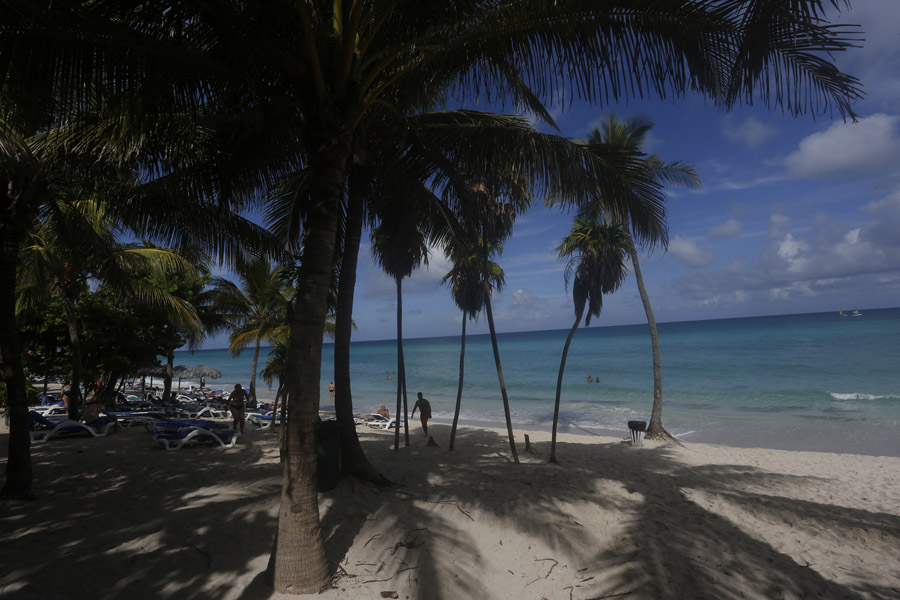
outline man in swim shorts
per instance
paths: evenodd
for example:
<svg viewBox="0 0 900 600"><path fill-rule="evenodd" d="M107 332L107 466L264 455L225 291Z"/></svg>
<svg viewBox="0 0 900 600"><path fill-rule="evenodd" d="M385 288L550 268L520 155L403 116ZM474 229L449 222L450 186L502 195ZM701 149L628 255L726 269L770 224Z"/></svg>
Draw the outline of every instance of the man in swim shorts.
<svg viewBox="0 0 900 600"><path fill-rule="evenodd" d="M412 411L411 416L413 416L418 408L420 412L421 423L424 431L424 435L428 436L427 429L427 422L431 417L431 407L429 401L423 397L423 394L419 391L417 400Z"/></svg>

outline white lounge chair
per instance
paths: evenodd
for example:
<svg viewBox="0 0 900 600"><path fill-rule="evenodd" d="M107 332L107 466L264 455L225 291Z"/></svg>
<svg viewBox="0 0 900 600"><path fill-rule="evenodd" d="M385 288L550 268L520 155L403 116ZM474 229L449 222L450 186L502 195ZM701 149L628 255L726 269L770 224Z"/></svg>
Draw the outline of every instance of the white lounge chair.
<svg viewBox="0 0 900 600"><path fill-rule="evenodd" d="M224 448L233 448L240 434L238 431L227 429L218 429L210 430L199 428L198 428L171 433L161 432L156 434L155 439L164 446L167 451L176 451L182 448L185 444L198 443L215 442Z"/></svg>
<svg viewBox="0 0 900 600"><path fill-rule="evenodd" d="M111 428L115 427L115 422L108 417L103 417L89 424L67 419L51 420L44 417L34 411L30 411L30 437L33 444L46 441L54 437L61 437L81 433L88 433L93 437L105 437Z"/></svg>
<svg viewBox="0 0 900 600"><path fill-rule="evenodd" d="M390 429L397 426L397 419L393 418L388 418L376 413L369 416L373 418L364 421L368 426L380 429ZM403 423L403 419L399 422Z"/></svg>

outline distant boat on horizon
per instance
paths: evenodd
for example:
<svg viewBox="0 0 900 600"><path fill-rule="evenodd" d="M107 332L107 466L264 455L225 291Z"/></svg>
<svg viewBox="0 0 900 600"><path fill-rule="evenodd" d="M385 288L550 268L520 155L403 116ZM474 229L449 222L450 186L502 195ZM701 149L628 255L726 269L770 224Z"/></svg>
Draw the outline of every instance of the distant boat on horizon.
<svg viewBox="0 0 900 600"><path fill-rule="evenodd" d="M843 317L849 316L842 310L842 306L840 309L839 307L839 314L842 318Z"/></svg>
<svg viewBox="0 0 900 600"><path fill-rule="evenodd" d="M862 315L862 313L855 308L854 308L852 312L852 316L855 317L861 317Z"/></svg>

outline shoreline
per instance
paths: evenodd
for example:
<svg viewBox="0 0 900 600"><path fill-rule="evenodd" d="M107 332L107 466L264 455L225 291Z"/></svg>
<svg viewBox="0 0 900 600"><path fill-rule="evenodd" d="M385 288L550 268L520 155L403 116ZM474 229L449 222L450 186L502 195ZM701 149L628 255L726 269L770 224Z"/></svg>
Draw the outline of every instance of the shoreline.
<svg viewBox="0 0 900 600"><path fill-rule="evenodd" d="M393 452L393 431L357 428L366 456L397 485L382 491L344 477L335 490L319 494L322 531L331 566L341 574L321 598L346 600L396 592L399 598L542 598L557 600L620 596L635 600L699 597L738 598L848 597L885 600L897 596L900 577L900 482L900 458L740 448L695 444L684 447L646 442L637 448L617 437L559 434L556 466L548 464L549 434L531 432L533 454L519 448L521 464L512 464L505 429L459 427L455 452L446 451L450 425L433 422L428 429L440 447L429 448L417 422L410 430L412 446ZM282 476L277 447L278 431L249 427L234 449L200 447L165 453L142 428L123 429L109 437L53 440L33 446L36 502L6 502L0 519L5 569L0 574L0 597L75 598L100 578L99 598L161 596L289 599L264 588L263 577L277 523ZM0 429L0 453L5 456L8 433Z"/></svg>
<svg viewBox="0 0 900 600"><path fill-rule="evenodd" d="M833 430L815 431L812 424L792 428L792 423L774 423L770 429L727 429L719 431L711 429L672 434L675 438L685 445L706 444L735 448L847 454L866 456L900 457L900 431L893 427L871 423L865 433L851 438L829 435ZM624 418L621 428L585 427L570 422L560 423L558 433L589 438L606 437L626 440L631 438ZM513 429L518 443L525 443L521 434L534 432L551 433L551 423L518 423L513 421ZM505 430L505 423L467 418L460 418L459 425L479 428ZM264 384L257 392L259 402L268 403L274 401L276 389L269 391ZM320 412L334 412L333 400L328 399L327 404L320 400ZM452 418L435 417L431 422L451 426ZM48 391L52 393L58 392L61 386L57 384L49 384ZM357 407L357 414L367 414L371 411ZM411 427L419 427L418 418L411 420ZM650 420L648 416L638 420ZM393 415L393 406L389 406Z"/></svg>

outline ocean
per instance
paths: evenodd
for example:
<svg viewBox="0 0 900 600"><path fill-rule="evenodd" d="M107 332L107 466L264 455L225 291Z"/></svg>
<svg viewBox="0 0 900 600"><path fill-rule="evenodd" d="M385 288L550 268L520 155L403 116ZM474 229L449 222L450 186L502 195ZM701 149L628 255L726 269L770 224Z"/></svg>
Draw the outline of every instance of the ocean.
<svg viewBox="0 0 900 600"><path fill-rule="evenodd" d="M667 323L659 324L663 377L663 423L680 441L714 443L733 446L900 456L900 309L863 310L860 317L842 317L836 312ZM651 345L647 325L580 328L569 351L563 386L560 419L560 432L627 436L627 420L649 419L653 393ZM502 333L497 337L515 430L550 429L559 363L568 330ZM430 400L436 422L451 422L458 390L459 336L404 340L410 409L419 390ZM503 428L503 409L489 335L467 336L461 423ZM352 343L351 358L355 410L368 414L384 403L393 411L396 401L396 340ZM248 384L253 352L231 358L224 349L177 353L176 364L207 364L223 371L223 378L207 383L227 389L237 382ZM333 377L333 344L324 344L321 390L322 408L329 406L327 384ZM259 368L263 369L267 351L262 351ZM257 380L258 389L265 390L265 382Z"/></svg>

